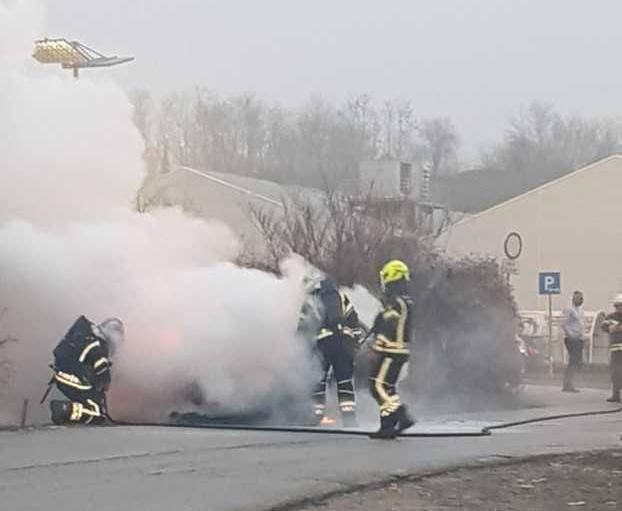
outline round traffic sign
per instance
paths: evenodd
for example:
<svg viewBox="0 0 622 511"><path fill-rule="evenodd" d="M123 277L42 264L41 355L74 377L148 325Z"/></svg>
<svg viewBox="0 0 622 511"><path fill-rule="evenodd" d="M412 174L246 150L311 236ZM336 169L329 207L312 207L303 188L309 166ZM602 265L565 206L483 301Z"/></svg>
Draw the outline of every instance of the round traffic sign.
<svg viewBox="0 0 622 511"><path fill-rule="evenodd" d="M505 254L508 259L513 260L518 259L522 252L523 244L521 236L518 232L510 232L506 237L504 243L504 250Z"/></svg>

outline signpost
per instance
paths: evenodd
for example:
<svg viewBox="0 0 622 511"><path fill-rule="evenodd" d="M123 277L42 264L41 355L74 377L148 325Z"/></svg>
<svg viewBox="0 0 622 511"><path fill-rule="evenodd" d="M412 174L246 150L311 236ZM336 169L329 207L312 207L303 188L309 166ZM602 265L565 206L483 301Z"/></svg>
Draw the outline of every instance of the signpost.
<svg viewBox="0 0 622 511"><path fill-rule="evenodd" d="M523 243L522 238L518 232L510 232L506 237L504 241L504 252L507 258L511 260L515 260L519 258L522 252L523 247Z"/></svg>
<svg viewBox="0 0 622 511"><path fill-rule="evenodd" d="M501 269L509 285L510 282L510 276L519 274L518 258L520 257L523 249L523 242L519 233L513 231L507 235L504 241L503 247L506 258L502 262Z"/></svg>
<svg viewBox="0 0 622 511"><path fill-rule="evenodd" d="M539 272L539 295L548 295L548 340L547 353L549 364L549 372L552 377L553 371L553 348L552 313L552 296L561 294L561 277L560 272Z"/></svg>

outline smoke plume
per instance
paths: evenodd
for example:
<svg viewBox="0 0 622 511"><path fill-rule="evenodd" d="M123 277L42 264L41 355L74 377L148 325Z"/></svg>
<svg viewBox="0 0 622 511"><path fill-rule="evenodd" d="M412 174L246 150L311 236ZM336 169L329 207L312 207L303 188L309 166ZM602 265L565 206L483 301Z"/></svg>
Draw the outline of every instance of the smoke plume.
<svg viewBox="0 0 622 511"><path fill-rule="evenodd" d="M98 322L112 315L123 318L128 336L115 361L111 405L112 413L124 418L160 418L178 404L179 389L190 383L198 383L207 401L227 410L242 410L284 390L304 393L312 374L304 345L293 337L302 295L301 280L302 264L296 260L287 261L282 278L232 265L238 246L235 236L224 224L195 220L174 209L143 215L131 210L142 175L142 141L132 123L130 102L115 84L85 71L78 81L63 71L37 64L30 57L32 41L42 35L43 9L38 1L0 3L0 232L0 336L18 339L0 348L0 360L7 356L12 367L11 384L0 393L0 423L14 420L22 398L37 402L50 376L51 350L80 313ZM31 411L40 419L48 414L42 406Z"/></svg>

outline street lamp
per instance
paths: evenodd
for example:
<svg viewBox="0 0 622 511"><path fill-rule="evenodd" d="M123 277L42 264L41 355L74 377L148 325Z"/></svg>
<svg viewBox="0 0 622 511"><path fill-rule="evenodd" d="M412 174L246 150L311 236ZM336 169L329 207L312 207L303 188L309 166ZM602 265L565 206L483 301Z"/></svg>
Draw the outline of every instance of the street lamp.
<svg viewBox="0 0 622 511"><path fill-rule="evenodd" d="M78 78L80 68L88 68L109 67L121 64L134 60L134 57L130 57L106 56L92 49L77 41L69 41L63 38L50 39L45 39L35 41L34 46L33 57L41 63L48 64L48 63L59 64L65 69L72 69L74 78Z"/></svg>

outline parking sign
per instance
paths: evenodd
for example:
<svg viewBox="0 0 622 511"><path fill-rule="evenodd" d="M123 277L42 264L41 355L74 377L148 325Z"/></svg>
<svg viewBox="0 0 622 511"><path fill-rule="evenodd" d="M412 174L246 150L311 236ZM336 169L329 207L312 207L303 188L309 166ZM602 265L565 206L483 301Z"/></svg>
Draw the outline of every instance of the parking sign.
<svg viewBox="0 0 622 511"><path fill-rule="evenodd" d="M555 295L561 293L561 279L560 272L540 272L539 275L539 295Z"/></svg>

